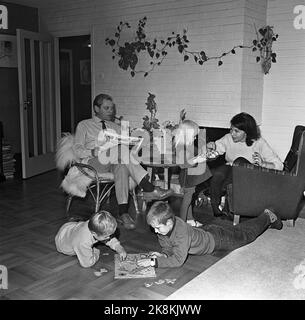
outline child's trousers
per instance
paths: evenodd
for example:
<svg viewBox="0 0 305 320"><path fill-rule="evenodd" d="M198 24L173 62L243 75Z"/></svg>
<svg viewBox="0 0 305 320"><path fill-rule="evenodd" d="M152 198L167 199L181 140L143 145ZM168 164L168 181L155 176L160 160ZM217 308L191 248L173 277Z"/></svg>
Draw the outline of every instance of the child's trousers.
<svg viewBox="0 0 305 320"><path fill-rule="evenodd" d="M270 219L268 215L263 212L259 217L253 218L234 226L231 221L226 224L215 224L212 222L209 224L202 227L205 230L209 232L213 235L215 242L215 246L214 250L229 250L231 251L243 246L253 241L260 235L269 227L270 223Z"/></svg>

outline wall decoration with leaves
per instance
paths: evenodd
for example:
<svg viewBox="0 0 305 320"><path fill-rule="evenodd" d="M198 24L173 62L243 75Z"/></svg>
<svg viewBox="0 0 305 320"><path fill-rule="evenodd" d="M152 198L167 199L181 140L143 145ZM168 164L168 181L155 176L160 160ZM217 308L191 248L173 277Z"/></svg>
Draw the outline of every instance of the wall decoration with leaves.
<svg viewBox="0 0 305 320"><path fill-rule="evenodd" d="M223 58L230 54L235 54L237 49L252 49L253 52L257 51L256 61L261 63L264 74L268 74L272 63L276 63L276 54L272 49L273 42L277 40L279 34L275 34L272 26L266 26L261 28L257 31L255 27L256 37L250 45L237 45L217 56L208 56L205 50L201 49L196 51L189 50L189 46L190 42L188 38L186 29L181 33L172 32L168 37L155 38L151 41L146 36L145 29L147 18L145 17L139 20L134 40L126 41L123 45L121 42L121 35L125 28L131 28L130 23L121 21L117 27L113 38L106 38L104 43L112 48L112 59L118 58L118 64L121 69L129 72L133 78L137 73L143 73L145 78L155 67L160 66L168 54L170 49L177 48L178 52L183 55L183 61L186 62L192 58L196 64L201 66L209 60L216 60L220 67L223 63ZM140 52L148 54L150 62L146 68L142 69L138 68Z"/></svg>

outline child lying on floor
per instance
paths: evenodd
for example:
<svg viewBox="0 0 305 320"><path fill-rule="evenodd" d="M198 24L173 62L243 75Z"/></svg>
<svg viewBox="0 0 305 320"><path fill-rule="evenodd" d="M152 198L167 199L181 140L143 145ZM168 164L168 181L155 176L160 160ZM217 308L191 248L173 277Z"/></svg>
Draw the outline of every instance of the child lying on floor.
<svg viewBox="0 0 305 320"><path fill-rule="evenodd" d="M117 227L116 219L107 211L100 211L92 216L89 220L76 222L74 221L65 223L59 230L55 238L56 247L58 252L71 256L76 255L82 267L91 267L99 260L100 250L92 246L99 241L103 242L108 246L119 254L121 260L125 260L127 254L116 237L111 237L114 233Z"/></svg>
<svg viewBox="0 0 305 320"><path fill-rule="evenodd" d="M215 218L212 222L200 228L192 227L174 214L168 203L158 201L153 204L147 215L147 223L154 229L158 236L158 240L162 250L161 252L153 252L150 259L142 259L138 261L138 265L144 267L150 266L161 267L179 267L186 261L188 254L199 255L210 254L216 250L228 250L232 251L253 241L268 228L282 229L283 224L279 217L269 209L265 209L258 217L252 218L235 226L229 221L218 223L219 218Z"/></svg>

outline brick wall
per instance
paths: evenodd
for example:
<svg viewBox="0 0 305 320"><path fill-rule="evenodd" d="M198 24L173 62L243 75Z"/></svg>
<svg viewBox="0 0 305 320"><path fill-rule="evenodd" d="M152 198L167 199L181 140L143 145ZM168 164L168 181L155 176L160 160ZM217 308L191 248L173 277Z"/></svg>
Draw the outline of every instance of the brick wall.
<svg viewBox="0 0 305 320"><path fill-rule="evenodd" d="M130 75L118 69L117 65L113 63L109 49L104 46L103 42L106 36L113 35L114 25L124 18L136 25L137 21L145 15L148 19L147 26L148 33L151 37L169 35L172 31L182 32L183 28L187 28L190 41L194 50L204 48L209 55L217 55L230 48L235 44L241 42L242 34L241 1L219 1L215 3L211 1L196 1L165 1L152 5L147 4L139 13L130 15L129 8L108 25L98 25L94 27L94 42L99 44L94 52L96 91L105 90L112 93L121 109L121 114L137 125L141 124L145 109L145 103L148 92L156 93L156 101L159 107L158 114L160 121L165 119L178 120L179 110L186 108L188 117L195 119L201 125L228 126L228 119L240 109L240 101L241 55L230 56L225 59L223 67L218 67L216 61L208 62L201 67L192 61L184 64L183 57L175 50L171 50L164 63L146 78L138 74L135 79L131 79Z"/></svg>
<svg viewBox="0 0 305 320"><path fill-rule="evenodd" d="M267 18L268 24L273 25L279 36L278 41L273 45L277 54L277 63L272 65L271 73L264 78L263 113L262 130L264 135L283 160L286 155L290 147L294 127L298 124L304 125L305 121L305 29L295 30L293 22L296 15L292 12L295 6L301 4L305 5L304 1L292 0L288 1L282 0L268 0Z"/></svg>
<svg viewBox="0 0 305 320"><path fill-rule="evenodd" d="M241 110L254 116L258 123L261 123L262 117L262 110L263 88L264 75L260 66L260 63L257 63L255 57L257 53L253 54L252 50L243 50L242 71L243 69L241 80ZM244 11L244 44L252 43L253 39L256 39L255 30L261 27L266 25L267 0L246 0Z"/></svg>
<svg viewBox="0 0 305 320"><path fill-rule="evenodd" d="M145 78L141 75L131 78L130 74L121 70L111 58L111 49L104 44L105 38L114 34L117 24L121 21L128 21L135 28L139 19L146 16L148 20L146 29L149 37L170 35L172 31L179 32L186 28L192 45L191 49L198 50L204 49L208 55L213 56L218 55L236 45L242 44L244 40L244 12L251 1L239 0L191 0L187 1L181 0L133 0L125 1L121 0L109 1L64 1L53 0L40 5L41 29L47 30L55 36L82 34L92 32L93 68L93 82L94 92L98 93L102 91L110 93L115 99L118 107L118 114L123 115L126 120L131 120L132 126L141 125L142 117L146 114L145 103L148 92L156 93L156 101L158 105L158 116L160 120L178 120L179 112L182 108L186 108L188 117L195 119L200 125L213 126L228 126L230 118L241 110L243 104L253 97L248 97L250 86L242 88L242 70L245 59L252 57L244 56L243 50L237 50L236 55L229 55L223 59L224 63L221 67L217 67L217 61L210 61L201 66L195 64L191 59L186 64L176 49L170 51L167 58L159 68ZM253 39L254 33L249 30L249 38ZM148 61L143 57L143 63Z"/></svg>

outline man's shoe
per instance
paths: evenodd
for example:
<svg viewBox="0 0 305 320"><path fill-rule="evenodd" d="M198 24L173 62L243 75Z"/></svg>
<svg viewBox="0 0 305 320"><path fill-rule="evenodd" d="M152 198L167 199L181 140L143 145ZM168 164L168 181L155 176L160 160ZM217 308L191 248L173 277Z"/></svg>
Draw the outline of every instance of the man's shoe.
<svg viewBox="0 0 305 320"><path fill-rule="evenodd" d="M136 228L134 220L132 219L128 213L125 213L123 214L117 219L124 227L125 228L129 230L132 230Z"/></svg>
<svg viewBox="0 0 305 320"><path fill-rule="evenodd" d="M283 228L283 224L280 217L275 213L273 208L268 208L264 210L264 213L268 215L270 219L270 228L280 230Z"/></svg>
<svg viewBox="0 0 305 320"><path fill-rule="evenodd" d="M167 189L163 189L157 186L156 186L152 192L143 192L143 199L147 201L156 200L162 200L169 197L170 196L174 194L174 191L170 189L166 190Z"/></svg>

